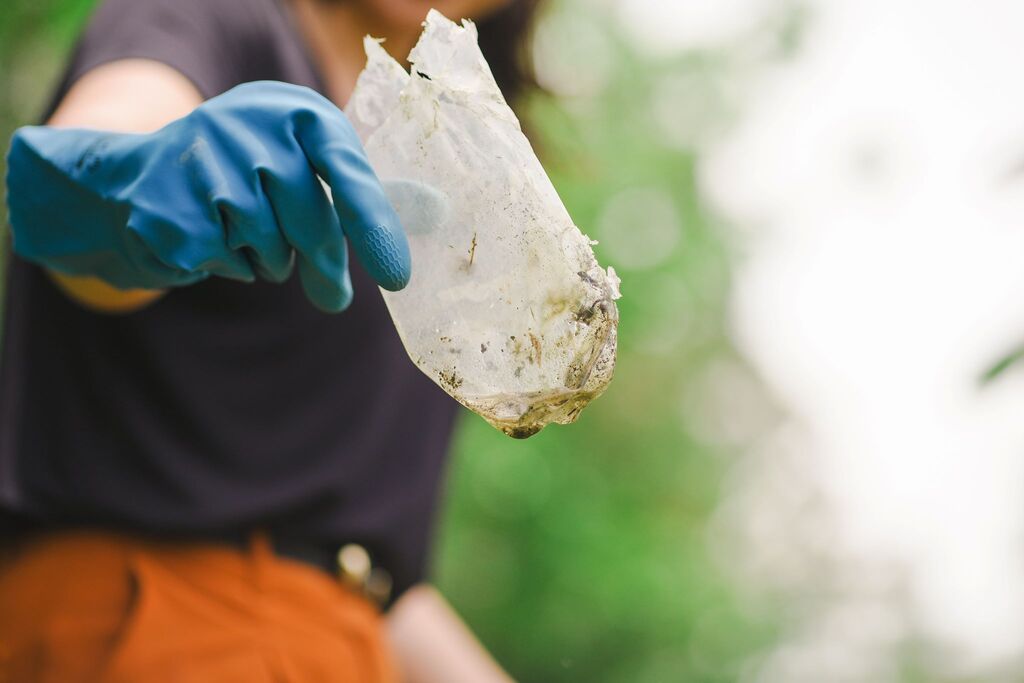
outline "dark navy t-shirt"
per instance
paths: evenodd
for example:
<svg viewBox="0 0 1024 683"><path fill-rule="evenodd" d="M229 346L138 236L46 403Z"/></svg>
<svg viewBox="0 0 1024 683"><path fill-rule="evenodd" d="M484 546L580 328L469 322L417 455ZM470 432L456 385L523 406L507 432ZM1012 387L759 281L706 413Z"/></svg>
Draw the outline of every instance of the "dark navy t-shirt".
<svg viewBox="0 0 1024 683"><path fill-rule="evenodd" d="M216 278L171 292L150 307L128 315L103 315L84 309L64 296L41 269L15 257L10 264L0 372L0 511L8 523L96 525L157 533L207 535L265 529L273 534L328 545L361 542L392 575L398 592L422 578L436 499L456 405L408 360L375 284L354 261L351 269L356 298L348 311L334 315L319 312L306 299L296 276L283 285L239 283ZM124 58L147 58L164 62L187 76L207 99L248 80L278 80L324 90L283 0L106 0L97 10L75 52L57 99L80 75L101 64Z"/></svg>

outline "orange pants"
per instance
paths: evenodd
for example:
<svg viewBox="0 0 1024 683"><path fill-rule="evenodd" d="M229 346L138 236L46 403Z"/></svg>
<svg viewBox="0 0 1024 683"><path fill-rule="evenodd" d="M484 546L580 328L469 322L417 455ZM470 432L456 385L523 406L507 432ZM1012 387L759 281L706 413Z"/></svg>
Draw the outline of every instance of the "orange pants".
<svg viewBox="0 0 1024 683"><path fill-rule="evenodd" d="M0 683L126 683L315 682L392 683L398 679L384 639L381 616L375 607L318 569L274 555L263 537L255 537L246 551L205 543L158 542L99 532L59 532L0 547Z"/></svg>

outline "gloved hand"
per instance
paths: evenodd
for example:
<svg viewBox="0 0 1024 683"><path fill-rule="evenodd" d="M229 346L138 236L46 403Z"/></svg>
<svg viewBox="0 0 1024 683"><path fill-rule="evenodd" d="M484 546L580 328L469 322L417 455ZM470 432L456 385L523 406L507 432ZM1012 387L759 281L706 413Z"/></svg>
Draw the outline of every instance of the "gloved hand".
<svg viewBox="0 0 1024 683"><path fill-rule="evenodd" d="M278 283L288 277L296 260L306 295L322 310L339 311L348 306L352 298L345 237L368 272L384 288L397 291L407 284L411 274L409 247L397 216L369 164L359 140L341 110L312 90L275 81L245 84L208 101L188 115L149 135L29 126L16 131L8 157L8 201L15 251L26 259L65 274L97 276L119 288L157 289L190 284L215 275L248 282L258 276ZM318 175L331 187L333 207L321 187Z"/></svg>

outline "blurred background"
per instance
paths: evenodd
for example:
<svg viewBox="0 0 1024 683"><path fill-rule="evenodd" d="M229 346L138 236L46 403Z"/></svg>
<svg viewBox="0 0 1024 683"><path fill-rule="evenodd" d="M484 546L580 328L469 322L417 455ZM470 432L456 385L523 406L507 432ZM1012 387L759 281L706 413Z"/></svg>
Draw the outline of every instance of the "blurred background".
<svg viewBox="0 0 1024 683"><path fill-rule="evenodd" d="M1013 0L552 0L538 29L534 49L539 79L550 95L535 98L525 112L555 183L578 225L599 242L598 257L624 280L617 379L574 427L552 428L525 442L512 441L469 414L463 415L434 562L437 583L504 664L519 680L641 683L688 681L991 682L1024 680L1024 374L1012 361L1024 333L1024 310L1016 298L1024 289L1024 91L1019 87L1024 4ZM0 134L35 120L93 0L6 0L0 10Z"/></svg>

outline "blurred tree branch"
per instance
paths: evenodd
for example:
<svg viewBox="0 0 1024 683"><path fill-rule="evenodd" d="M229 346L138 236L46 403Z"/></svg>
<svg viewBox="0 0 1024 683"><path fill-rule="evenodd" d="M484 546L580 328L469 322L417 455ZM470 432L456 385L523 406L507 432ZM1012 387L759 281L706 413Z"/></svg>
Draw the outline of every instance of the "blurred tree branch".
<svg viewBox="0 0 1024 683"><path fill-rule="evenodd" d="M987 385L1005 374L1011 368L1024 359L1024 344L1022 344L1012 351L1003 355L1000 359L989 367L981 376L980 381L981 385Z"/></svg>

